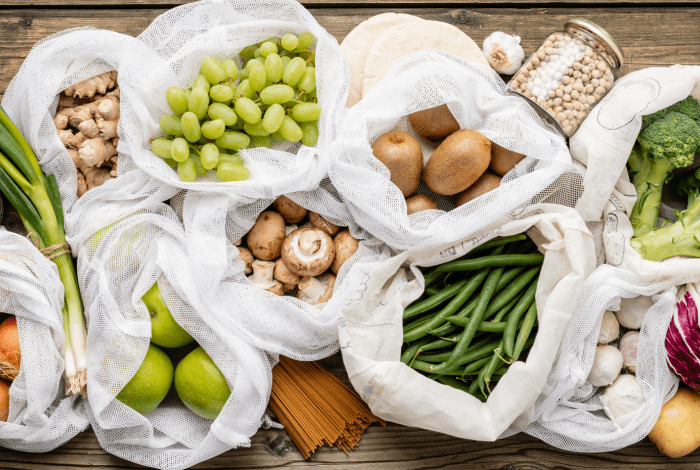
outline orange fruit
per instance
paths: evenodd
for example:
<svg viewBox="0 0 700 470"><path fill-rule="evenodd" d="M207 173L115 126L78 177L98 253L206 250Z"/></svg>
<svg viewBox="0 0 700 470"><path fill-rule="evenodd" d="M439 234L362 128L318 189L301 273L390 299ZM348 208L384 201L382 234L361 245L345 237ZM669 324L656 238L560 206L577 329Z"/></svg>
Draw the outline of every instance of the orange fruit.
<svg viewBox="0 0 700 470"><path fill-rule="evenodd" d="M0 370L0 377L12 380L16 377L19 371L21 361L20 342L17 324L15 316L11 316L0 324L0 361L2 364Z"/></svg>
<svg viewBox="0 0 700 470"><path fill-rule="evenodd" d="M10 388L10 384L4 380L0 380L0 421L4 422L7 421L8 416L9 412L9 400L10 396L9 392Z"/></svg>

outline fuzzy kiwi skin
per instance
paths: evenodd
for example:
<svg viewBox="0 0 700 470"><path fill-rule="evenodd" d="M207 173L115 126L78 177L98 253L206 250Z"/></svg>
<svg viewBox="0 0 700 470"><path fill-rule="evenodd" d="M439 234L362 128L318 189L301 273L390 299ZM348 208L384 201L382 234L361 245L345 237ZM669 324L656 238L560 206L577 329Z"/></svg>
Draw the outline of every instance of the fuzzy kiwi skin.
<svg viewBox="0 0 700 470"><path fill-rule="evenodd" d="M437 107L415 112L409 115L409 120L416 133L432 141L439 140L444 138L460 129L459 124L450 111L446 103Z"/></svg>
<svg viewBox="0 0 700 470"><path fill-rule="evenodd" d="M458 207L469 202L498 187L501 181L501 177L489 172L485 172L475 183L457 196L455 204Z"/></svg>
<svg viewBox="0 0 700 470"><path fill-rule="evenodd" d="M511 170L521 161L527 156L509 150L493 142L492 141L490 170L501 176L503 176Z"/></svg>
<svg viewBox="0 0 700 470"><path fill-rule="evenodd" d="M438 147L428 161L423 174L425 182L432 191L444 195L453 195L465 190L477 181L487 169L491 161L491 142L476 130L464 129L456 132L447 137Z"/></svg>
<svg viewBox="0 0 700 470"><path fill-rule="evenodd" d="M422 194L417 194L406 199L407 211L408 215L418 212L431 209L440 209L434 201L434 200L427 196Z"/></svg>
<svg viewBox="0 0 700 470"><path fill-rule="evenodd" d="M375 157L388 168L390 175L390 181L397 186L405 197L415 192L419 185L423 166L423 155L421 147L417 140L407 133L399 131L392 131L381 135L371 146Z"/></svg>

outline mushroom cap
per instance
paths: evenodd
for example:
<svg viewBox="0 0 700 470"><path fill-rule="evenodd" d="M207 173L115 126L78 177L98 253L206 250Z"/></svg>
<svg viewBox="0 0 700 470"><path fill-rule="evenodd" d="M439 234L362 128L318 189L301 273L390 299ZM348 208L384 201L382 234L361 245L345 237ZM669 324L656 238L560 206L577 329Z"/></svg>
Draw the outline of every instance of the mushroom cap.
<svg viewBox="0 0 700 470"><path fill-rule="evenodd" d="M337 235L339 228L337 225L333 224L325 219L316 212L309 212L309 218L310 222L313 227L323 230L331 236Z"/></svg>
<svg viewBox="0 0 700 470"><path fill-rule="evenodd" d="M285 292L285 288L284 284L276 280L273 286L266 289L267 291L279 296L283 296Z"/></svg>
<svg viewBox="0 0 700 470"><path fill-rule="evenodd" d="M276 212L270 211L264 211L259 216L247 236L247 242L248 248L257 259L268 261L273 260L279 257L286 233L284 220L282 216Z"/></svg>
<svg viewBox="0 0 700 470"><path fill-rule="evenodd" d="M251 252L247 249L243 247L238 247L239 253L238 258L245 263L244 274L247 275L251 274L253 271L252 264L255 260Z"/></svg>
<svg viewBox="0 0 700 470"><path fill-rule="evenodd" d="M299 284L299 290L297 294L297 298L312 305L317 305L328 301L332 297L333 293L336 276L330 273L325 273L315 278L306 276L302 278ZM323 288L324 287L323 291L320 295L311 297L306 295L305 291L310 287L313 287L314 284L318 285L319 282Z"/></svg>
<svg viewBox="0 0 700 470"><path fill-rule="evenodd" d="M334 244L336 252L335 258L331 266L333 273L337 275L342 266L358 249L359 245L359 241L350 234L349 230L346 229L339 232L334 239Z"/></svg>
<svg viewBox="0 0 700 470"><path fill-rule="evenodd" d="M306 217L308 210L297 204L286 196L282 195L277 198L273 203L275 208L282 216L287 223L292 224L298 223Z"/></svg>
<svg viewBox="0 0 700 470"><path fill-rule="evenodd" d="M301 280L301 276L298 275L290 271L287 267L282 258L278 258L275 262L275 265L273 275L275 279L283 283L287 286L293 286L290 288L286 288L286 290L293 290Z"/></svg>
<svg viewBox="0 0 700 470"><path fill-rule="evenodd" d="M322 273L328 269L332 263L335 257L335 248L332 238L324 231L317 228L300 228L291 233L284 241L282 248L282 258L284 263L291 272L301 276L315 276Z"/></svg>

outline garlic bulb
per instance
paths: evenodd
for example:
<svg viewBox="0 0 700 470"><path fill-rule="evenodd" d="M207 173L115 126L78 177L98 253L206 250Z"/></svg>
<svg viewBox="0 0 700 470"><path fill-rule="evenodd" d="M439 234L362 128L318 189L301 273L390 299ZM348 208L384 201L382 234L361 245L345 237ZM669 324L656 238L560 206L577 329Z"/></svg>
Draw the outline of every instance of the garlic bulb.
<svg viewBox="0 0 700 470"><path fill-rule="evenodd" d="M636 373L637 357L637 350L639 337L640 333L637 331L629 331L624 335L620 341L620 348L623 358L623 364L625 368L634 373Z"/></svg>
<svg viewBox="0 0 700 470"><path fill-rule="evenodd" d="M619 338L619 324L613 312L606 310L604 313L602 320L601 327L597 343L600 344L606 344Z"/></svg>
<svg viewBox="0 0 700 470"><path fill-rule="evenodd" d="M602 386L606 386L612 384L619 375L623 365L623 357L620 351L613 346L605 345L600 345L596 347L594 360L592 368L587 379L588 382L597 387Z"/></svg>
<svg viewBox="0 0 700 470"><path fill-rule="evenodd" d="M634 376L626 374L617 378L613 384L606 388L604 395L600 397L606 414L614 423L619 430L618 419L639 409L644 403L643 389Z"/></svg>
<svg viewBox="0 0 700 470"><path fill-rule="evenodd" d="M507 34L503 32L498 31L493 33L483 41L482 50L489 63L498 73L509 75L514 74L520 67L524 58L524 51L520 44L521 38L517 36Z"/></svg>
<svg viewBox="0 0 700 470"><path fill-rule="evenodd" d="M632 298L622 298L620 302L620 308L616 315L619 324L624 327L630 329L640 329L646 312L652 307L653 301L651 297L647 296L640 296Z"/></svg>

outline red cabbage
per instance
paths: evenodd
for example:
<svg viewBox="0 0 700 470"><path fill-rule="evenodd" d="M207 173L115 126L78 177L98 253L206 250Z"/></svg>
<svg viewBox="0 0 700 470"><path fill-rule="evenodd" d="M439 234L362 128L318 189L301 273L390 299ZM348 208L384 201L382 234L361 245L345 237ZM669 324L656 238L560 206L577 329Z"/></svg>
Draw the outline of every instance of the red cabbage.
<svg viewBox="0 0 700 470"><path fill-rule="evenodd" d="M668 329L665 342L667 354L667 361L672 371L685 383L700 392L700 328L699 319L697 290L690 284L685 288L680 289L677 296L676 308Z"/></svg>

